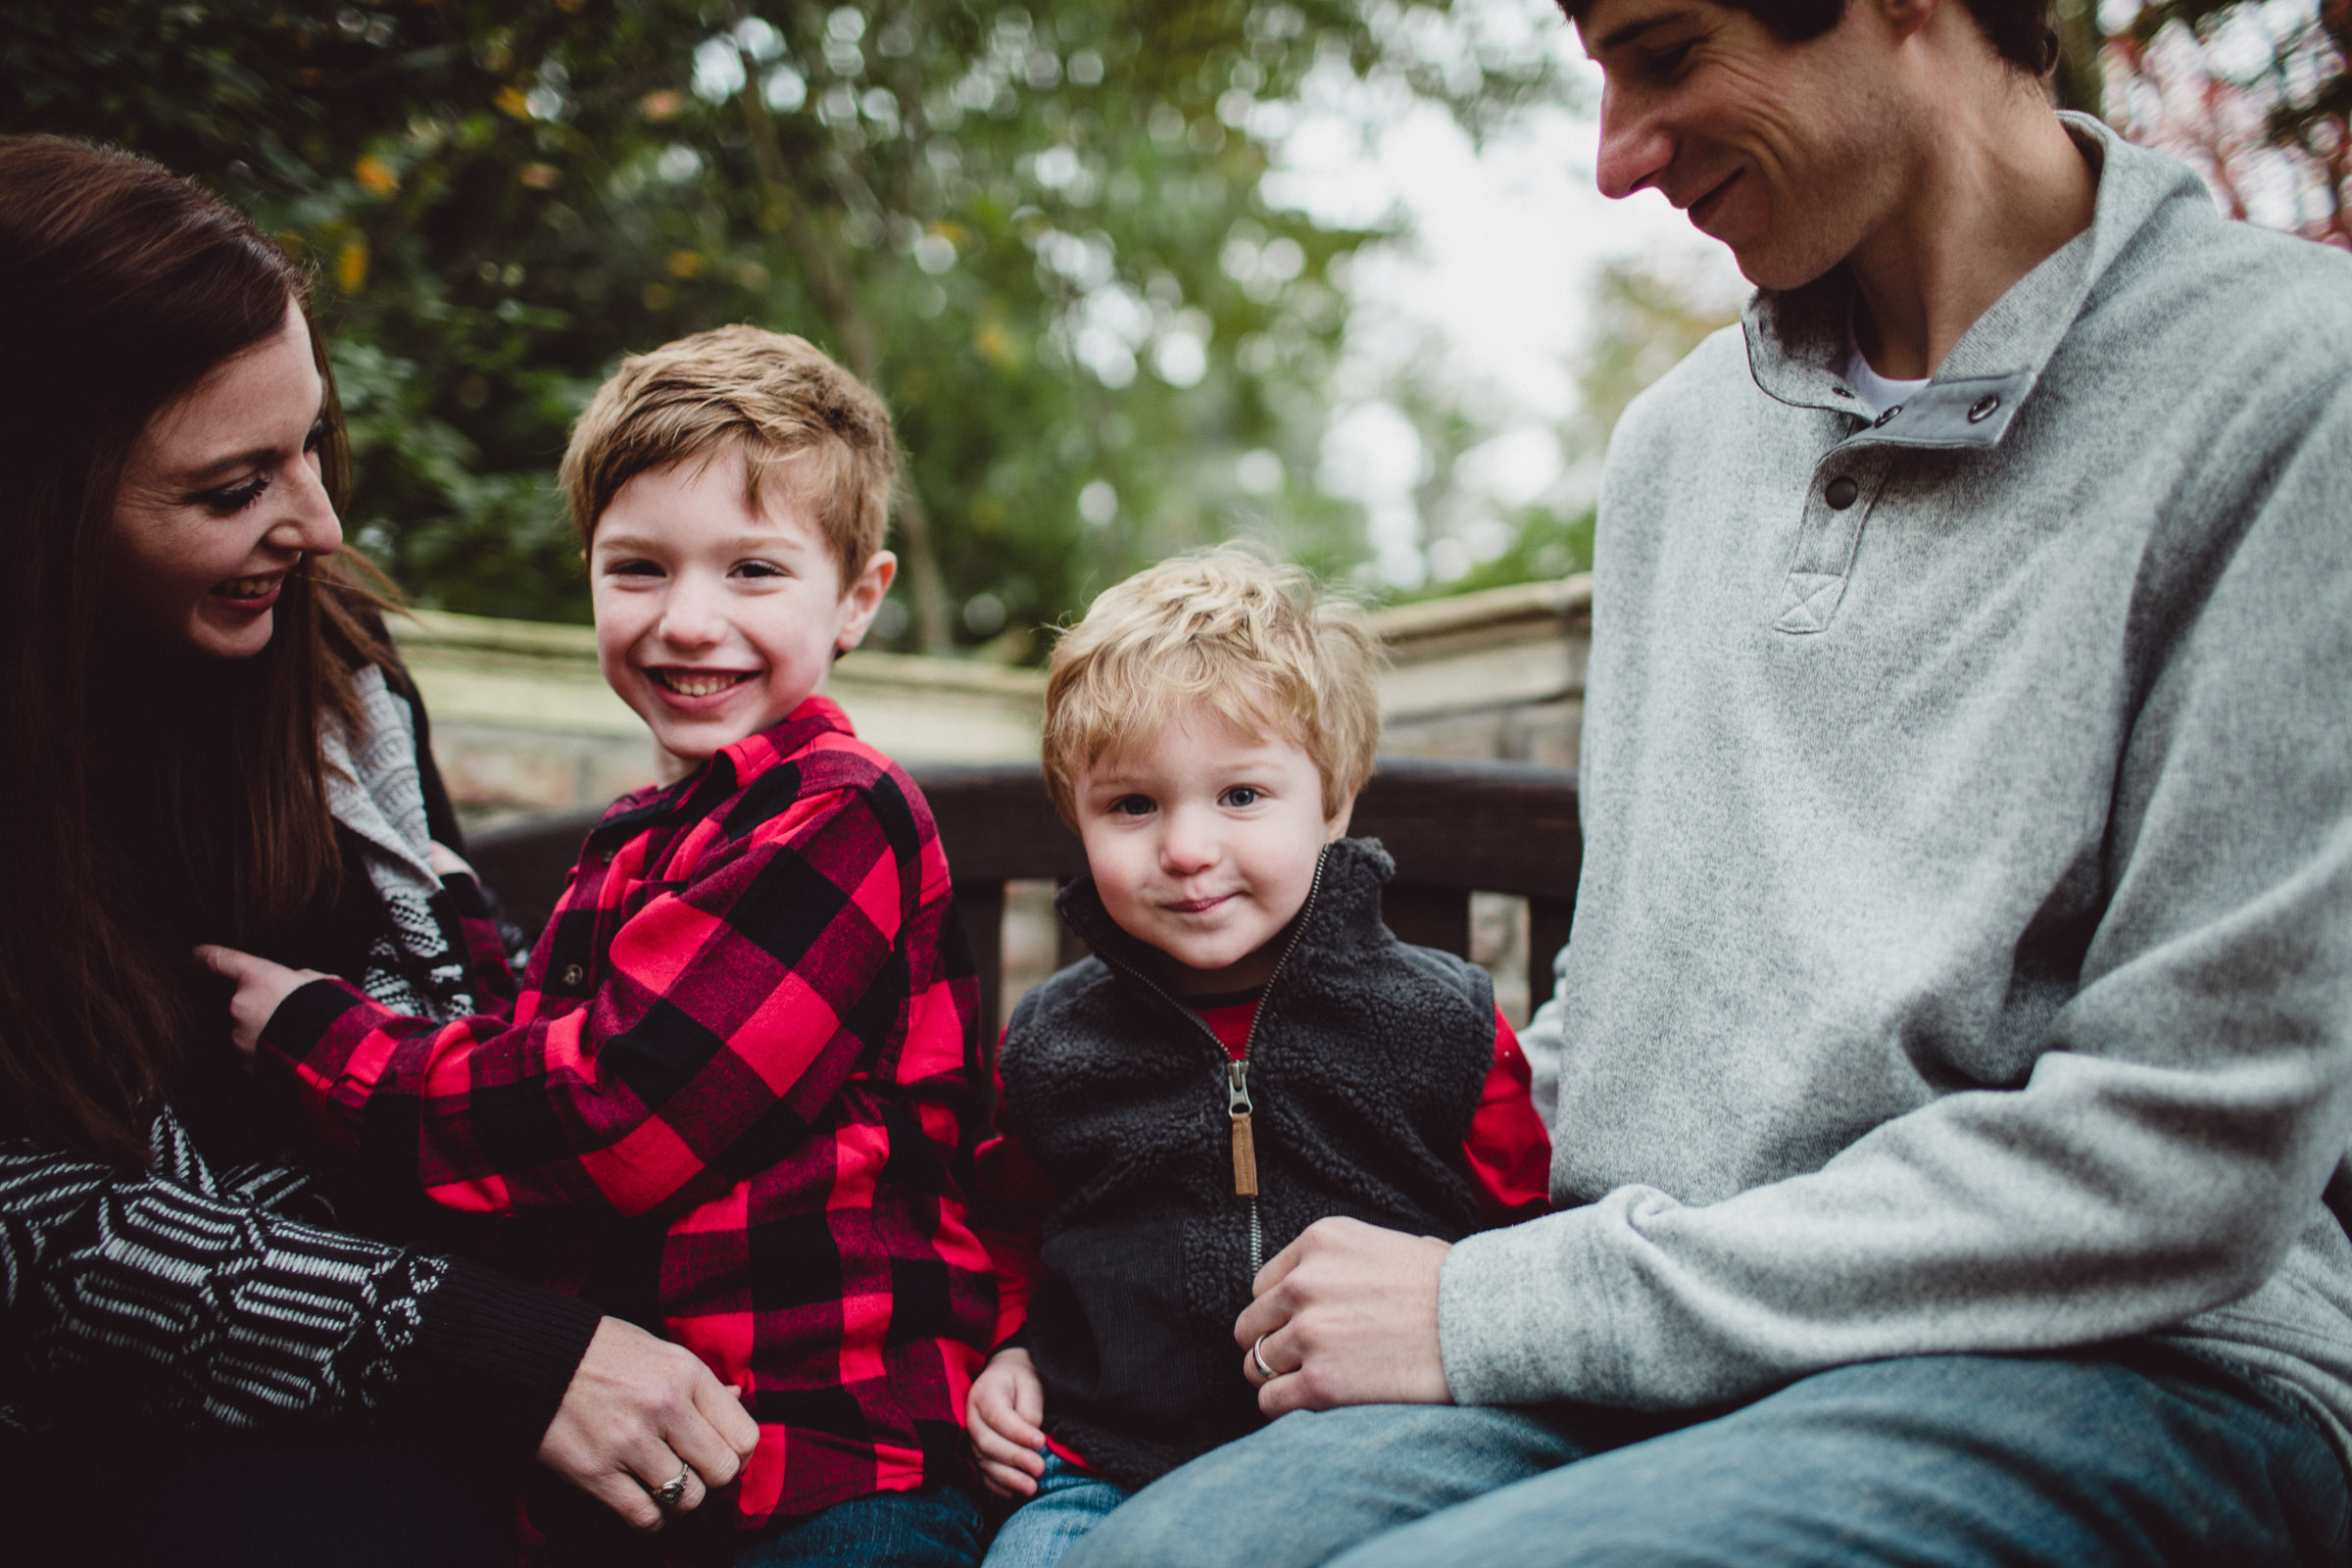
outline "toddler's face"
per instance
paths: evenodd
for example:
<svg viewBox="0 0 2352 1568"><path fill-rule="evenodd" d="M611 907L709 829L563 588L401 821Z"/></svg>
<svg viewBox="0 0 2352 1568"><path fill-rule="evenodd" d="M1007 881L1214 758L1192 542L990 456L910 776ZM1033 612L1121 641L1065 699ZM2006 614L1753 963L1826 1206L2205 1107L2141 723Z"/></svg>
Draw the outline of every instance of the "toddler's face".
<svg viewBox="0 0 2352 1568"><path fill-rule="evenodd" d="M637 475L623 485L598 520L589 560L600 666L611 687L648 723L661 750L684 768L780 720L819 687L836 650L856 647L873 617L895 571L894 557L878 552L845 591L838 563L805 503L786 482L766 482L759 511L746 504L744 453L734 444Z"/></svg>
<svg viewBox="0 0 2352 1568"><path fill-rule="evenodd" d="M1109 915L1121 928L1170 958L1178 991L1199 995L1244 990L1265 982L1282 957L1280 938L1307 897L1322 847L1345 833L1351 800L1332 821L1322 815L1320 771L1305 750L1289 739L1241 731L1202 704L1185 706L1151 742L1079 775L1074 790L1080 832L1096 883Z"/></svg>

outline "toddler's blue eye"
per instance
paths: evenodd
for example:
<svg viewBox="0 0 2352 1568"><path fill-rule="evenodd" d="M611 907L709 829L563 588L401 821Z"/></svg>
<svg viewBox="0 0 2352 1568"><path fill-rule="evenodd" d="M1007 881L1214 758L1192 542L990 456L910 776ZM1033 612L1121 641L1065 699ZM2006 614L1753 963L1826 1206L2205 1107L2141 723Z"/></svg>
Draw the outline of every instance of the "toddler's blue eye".
<svg viewBox="0 0 2352 1568"><path fill-rule="evenodd" d="M1246 808L1255 803L1260 797L1260 792L1251 787L1238 786L1225 791L1224 801L1230 808Z"/></svg>
<svg viewBox="0 0 2352 1568"><path fill-rule="evenodd" d="M1114 800L1109 808L1112 813L1134 816L1150 814L1155 808L1150 798L1139 795L1131 795Z"/></svg>

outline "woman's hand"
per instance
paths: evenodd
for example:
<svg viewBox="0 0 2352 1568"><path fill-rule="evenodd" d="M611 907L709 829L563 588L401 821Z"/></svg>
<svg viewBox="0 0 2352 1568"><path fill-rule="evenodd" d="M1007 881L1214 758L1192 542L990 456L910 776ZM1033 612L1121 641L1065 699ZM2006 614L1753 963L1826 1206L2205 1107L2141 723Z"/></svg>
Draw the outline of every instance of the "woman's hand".
<svg viewBox="0 0 2352 1568"><path fill-rule="evenodd" d="M734 1394L692 1352L621 1320L606 1316L599 1326L538 1448L538 1461L600 1500L640 1530L660 1530L664 1514L651 1493L684 1474L687 1490L673 1507L681 1513L699 1507L710 1490L730 1484L757 1446L760 1430Z"/></svg>
<svg viewBox="0 0 2352 1568"><path fill-rule="evenodd" d="M1044 1468L1043 1388L1027 1350L1014 1348L998 1351L974 1381L967 1401L967 1432L986 1486L1000 1495L1016 1498L1033 1496Z"/></svg>
<svg viewBox="0 0 2352 1568"><path fill-rule="evenodd" d="M465 858L449 848L436 841L428 841L428 862L432 870L445 881L452 875L461 874L479 880L478 874Z"/></svg>
<svg viewBox="0 0 2352 1568"><path fill-rule="evenodd" d="M286 996L310 981L330 978L315 970L295 970L260 957L215 944L196 947L195 956L211 970L235 984L236 990L230 1004L233 1042L249 1066L255 1058L260 1035Z"/></svg>

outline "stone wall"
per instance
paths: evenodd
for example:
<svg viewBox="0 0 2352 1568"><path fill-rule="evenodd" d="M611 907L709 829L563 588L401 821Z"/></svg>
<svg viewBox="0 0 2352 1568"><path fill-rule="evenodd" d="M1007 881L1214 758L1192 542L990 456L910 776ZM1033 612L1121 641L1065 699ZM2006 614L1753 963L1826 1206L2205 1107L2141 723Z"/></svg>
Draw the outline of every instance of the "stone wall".
<svg viewBox="0 0 2352 1568"><path fill-rule="evenodd" d="M462 810L473 826L531 812L594 805L654 778L653 753L641 721L608 689L597 668L593 632L585 627L501 620L419 611L393 628L432 718L435 757ZM1558 582L1522 585L1379 611L1372 617L1392 657L1383 687L1384 750L1397 755L1498 759L1575 764L1589 633L1590 578ZM839 662L824 688L849 712L862 736L893 757L911 762L1020 761L1036 758L1044 683L1042 672L969 662L858 651Z"/></svg>

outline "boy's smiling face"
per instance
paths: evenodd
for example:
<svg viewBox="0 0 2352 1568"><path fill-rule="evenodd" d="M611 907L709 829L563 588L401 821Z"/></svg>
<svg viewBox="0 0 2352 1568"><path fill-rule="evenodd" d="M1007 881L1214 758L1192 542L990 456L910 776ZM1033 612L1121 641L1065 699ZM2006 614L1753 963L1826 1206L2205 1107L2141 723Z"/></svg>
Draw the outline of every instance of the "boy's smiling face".
<svg viewBox="0 0 2352 1568"><path fill-rule="evenodd" d="M893 556L878 551L845 589L838 559L786 474L770 475L756 511L747 500L744 451L733 443L631 477L598 518L589 560L600 666L612 688L648 723L661 750L687 769L783 718L818 688L838 649L856 647L878 610L896 569Z"/></svg>
<svg viewBox="0 0 2352 1568"><path fill-rule="evenodd" d="M1107 912L1121 928L1170 958L1177 991L1197 995L1245 990L1268 980L1281 957L1279 940L1306 899L1323 847L1345 834L1353 797L1329 821L1323 816L1320 770L1301 745L1276 733L1250 735L1196 700L1179 709L1150 742L1087 769L1074 780L1074 806L1091 871Z"/></svg>

